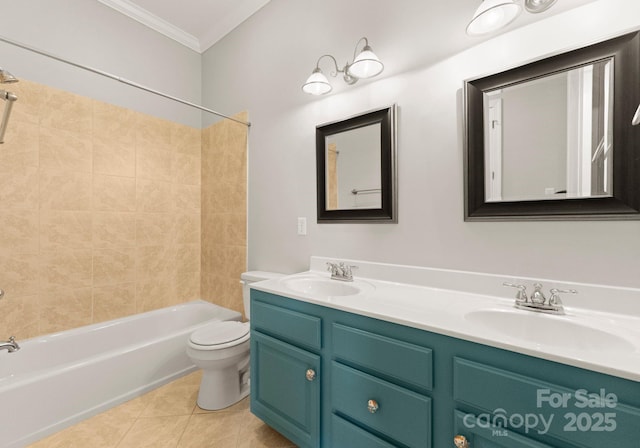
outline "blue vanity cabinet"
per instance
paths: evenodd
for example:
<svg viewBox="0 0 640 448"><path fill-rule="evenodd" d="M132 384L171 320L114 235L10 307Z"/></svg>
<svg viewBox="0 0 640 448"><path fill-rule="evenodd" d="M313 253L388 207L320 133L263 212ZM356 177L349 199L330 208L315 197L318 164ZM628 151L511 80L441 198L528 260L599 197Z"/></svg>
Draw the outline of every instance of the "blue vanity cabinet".
<svg viewBox="0 0 640 448"><path fill-rule="evenodd" d="M254 290L252 294L252 411L301 447L339 448L452 448L455 435L465 436L472 448L579 448L640 447L640 383L497 348ZM313 368L317 375L315 383L300 379L299 371Z"/></svg>
<svg viewBox="0 0 640 448"><path fill-rule="evenodd" d="M320 317L298 312L263 302L255 301L252 305L251 336L251 409L253 413L301 447L316 448L320 447L320 402L322 367L319 353L322 345Z"/></svg>

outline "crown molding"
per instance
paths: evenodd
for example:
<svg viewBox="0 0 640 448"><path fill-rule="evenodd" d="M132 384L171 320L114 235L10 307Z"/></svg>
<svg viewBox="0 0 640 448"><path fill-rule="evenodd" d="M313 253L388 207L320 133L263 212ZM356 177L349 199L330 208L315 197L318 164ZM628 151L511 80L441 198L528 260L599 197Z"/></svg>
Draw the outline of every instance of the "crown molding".
<svg viewBox="0 0 640 448"><path fill-rule="evenodd" d="M152 29L199 53L202 52L200 41L194 36L173 25L168 22L127 0L97 0L101 3L127 16Z"/></svg>

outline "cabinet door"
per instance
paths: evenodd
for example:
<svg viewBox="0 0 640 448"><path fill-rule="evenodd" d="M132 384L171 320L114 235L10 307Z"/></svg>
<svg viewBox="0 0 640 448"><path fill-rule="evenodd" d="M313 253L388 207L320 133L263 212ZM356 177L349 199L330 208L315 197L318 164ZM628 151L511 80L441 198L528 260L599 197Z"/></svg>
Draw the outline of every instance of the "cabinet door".
<svg viewBox="0 0 640 448"><path fill-rule="evenodd" d="M301 447L315 448L319 446L320 418L320 357L279 340L254 331L251 336L251 409L254 414L295 443Z"/></svg>

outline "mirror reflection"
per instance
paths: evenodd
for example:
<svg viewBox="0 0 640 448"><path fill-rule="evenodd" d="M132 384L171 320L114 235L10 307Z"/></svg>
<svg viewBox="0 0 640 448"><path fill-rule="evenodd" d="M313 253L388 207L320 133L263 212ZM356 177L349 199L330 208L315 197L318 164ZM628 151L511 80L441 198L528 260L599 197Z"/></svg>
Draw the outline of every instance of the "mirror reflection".
<svg viewBox="0 0 640 448"><path fill-rule="evenodd" d="M367 126L329 135L325 138L326 158L326 210L378 209L382 207L381 156L381 147L380 143L381 127L380 122Z"/></svg>
<svg viewBox="0 0 640 448"><path fill-rule="evenodd" d="M568 70L483 93L485 153L485 202L547 200L551 199L613 197L613 57Z"/></svg>

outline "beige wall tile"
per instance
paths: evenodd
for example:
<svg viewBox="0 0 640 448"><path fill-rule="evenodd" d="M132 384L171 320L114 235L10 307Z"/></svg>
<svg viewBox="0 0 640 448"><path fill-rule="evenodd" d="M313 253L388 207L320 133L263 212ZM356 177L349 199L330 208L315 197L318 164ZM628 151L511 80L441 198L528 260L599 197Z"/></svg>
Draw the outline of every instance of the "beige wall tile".
<svg viewBox="0 0 640 448"><path fill-rule="evenodd" d="M227 122L203 131L24 80L11 88L19 97L0 156L0 199L4 212L4 230L0 236L0 286L7 291L6 301L16 301L0 321L9 334L14 329L31 336L171 305L201 297L201 267L214 265L221 270L230 258L238 265L246 261L227 253L235 251L221 244L220 238L241 247L247 243L238 240L243 229L225 229L226 225L235 223L230 216L225 222L217 220L203 235L202 192L207 191L206 203L227 214L244 213L247 185L238 185L234 175L220 188L220 180L205 172L206 185L202 185L203 136L218 146L207 149L209 162L220 170L241 168L246 147L246 132L235 137L236 129ZM217 252L224 255L224 263L217 259L205 263L205 239L210 247L207 253ZM226 285L219 282L221 291L231 288L231 273L239 269L227 266ZM221 155L240 151L235 162L221 163ZM243 141L239 150L229 146Z"/></svg>
<svg viewBox="0 0 640 448"><path fill-rule="evenodd" d="M93 190L94 204L93 209L98 211L132 212L136 210L136 180L132 178L101 175L94 175L93 182Z"/></svg>
<svg viewBox="0 0 640 448"><path fill-rule="evenodd" d="M43 250L52 250L57 248L76 249L91 249L92 243L92 214L88 211L45 210L40 213L40 248Z"/></svg>
<svg viewBox="0 0 640 448"><path fill-rule="evenodd" d="M93 137L106 143L107 142L118 143L114 146L126 146L135 147L137 127L138 120L140 115L134 111L110 104L97 101L92 101L93 123Z"/></svg>
<svg viewBox="0 0 640 448"><path fill-rule="evenodd" d="M169 245L174 239L175 215L167 213L136 213L136 242L137 246L148 246Z"/></svg>
<svg viewBox="0 0 640 448"><path fill-rule="evenodd" d="M153 310L173 305L181 302L177 297L174 279L164 275L159 275L156 277L150 277L146 279L139 279L136 283L136 311L139 313Z"/></svg>
<svg viewBox="0 0 640 448"><path fill-rule="evenodd" d="M39 127L37 123L32 123L21 120L15 115L15 107L12 112L10 125L6 128L5 141L0 152L0 165L6 169L19 170L26 166L38 168L39 164Z"/></svg>
<svg viewBox="0 0 640 448"><path fill-rule="evenodd" d="M90 249L82 250L58 249L54 250L42 251L40 255L40 267L39 272L41 292L48 292L54 289L71 289L90 288L92 284L92 253Z"/></svg>
<svg viewBox="0 0 640 448"><path fill-rule="evenodd" d="M90 324L92 321L92 292L91 288L83 288L81 289L69 289L49 290L41 294L40 319L40 333L48 333L62 331Z"/></svg>
<svg viewBox="0 0 640 448"><path fill-rule="evenodd" d="M184 302L200 299L201 298L200 287L200 270L193 272L186 272L182 273L178 272L176 275L175 291L177 300Z"/></svg>
<svg viewBox="0 0 640 448"><path fill-rule="evenodd" d="M138 146L136 149L136 176L141 179L152 179L156 180L167 181L172 178L172 163L173 159L171 151L154 147L142 147Z"/></svg>
<svg viewBox="0 0 640 448"><path fill-rule="evenodd" d="M92 177L90 173L68 172L51 172L40 170L40 205L41 209L67 210L91 210L92 194Z"/></svg>
<svg viewBox="0 0 640 448"><path fill-rule="evenodd" d="M172 184L173 210L178 212L199 213L201 209L201 188L196 185L192 185Z"/></svg>
<svg viewBox="0 0 640 448"><path fill-rule="evenodd" d="M137 180L137 210L140 212L170 212L172 209L172 203L171 184L167 182L163 182L150 180Z"/></svg>
<svg viewBox="0 0 640 448"><path fill-rule="evenodd" d="M6 295L3 305L3 311L0 315L0 333L5 338L13 334L18 340L34 337L38 334L39 316L39 300L38 295L18 297Z"/></svg>
<svg viewBox="0 0 640 448"><path fill-rule="evenodd" d="M34 167L24 166L17 170L14 166L8 165L6 166L0 166L0 203L4 209L13 208L29 209L33 210L38 209L39 201L39 176L38 169Z"/></svg>
<svg viewBox="0 0 640 448"><path fill-rule="evenodd" d="M135 152L135 146L129 143L106 137L93 136L93 167L94 173L125 177L135 177L135 165L136 161Z"/></svg>
<svg viewBox="0 0 640 448"><path fill-rule="evenodd" d="M165 275L174 269L174 261L172 256L176 250L168 246L143 246L136 249L136 277L138 280L152 278Z"/></svg>
<svg viewBox="0 0 640 448"><path fill-rule="evenodd" d="M41 128L40 133L39 151L40 157L40 168L50 171L69 171L90 173L92 170L92 146L90 134L79 134L63 130L48 128Z"/></svg>
<svg viewBox="0 0 640 448"><path fill-rule="evenodd" d="M37 210L6 209L2 211L2 229L0 232L0 253L35 254L39 253L39 218Z"/></svg>
<svg viewBox="0 0 640 448"><path fill-rule="evenodd" d="M201 153L201 148L202 130L176 123L172 123L170 129L170 140L172 148L176 151L180 153L193 155L199 158Z"/></svg>
<svg viewBox="0 0 640 448"><path fill-rule="evenodd" d="M136 217L135 213L106 212L93 212L93 227L92 240L94 248L112 248L135 247L136 243Z"/></svg>
<svg viewBox="0 0 640 448"><path fill-rule="evenodd" d="M136 314L136 305L135 303L136 289L134 282L122 284L105 286L93 288L93 322L101 322Z"/></svg>
<svg viewBox="0 0 640 448"><path fill-rule="evenodd" d="M200 236L201 218L200 214L176 214L175 237L175 244L200 244Z"/></svg>
<svg viewBox="0 0 640 448"><path fill-rule="evenodd" d="M173 165L175 182L182 184L193 185L200 185L201 181L200 172L201 174L201 160L199 155L195 155L178 153L173 153Z"/></svg>
<svg viewBox="0 0 640 448"><path fill-rule="evenodd" d="M43 89L43 100L40 113L40 123L41 127L70 131L86 135L90 135L92 131L92 100L88 98L68 93L68 92L50 88Z"/></svg>
<svg viewBox="0 0 640 448"><path fill-rule="evenodd" d="M174 268L176 273L183 273L200 272L200 244L192 244L190 245L180 245L176 246L174 260L175 267Z"/></svg>
<svg viewBox="0 0 640 448"><path fill-rule="evenodd" d="M98 286L119 284L123 283L134 282L136 278L136 273L135 269L136 263L135 248L118 248L116 249L95 249L93 253L93 285Z"/></svg>
<svg viewBox="0 0 640 448"><path fill-rule="evenodd" d="M38 294L39 288L39 274L40 256L36 254L12 254L0 252L0 288L5 291L5 300L15 297L27 296Z"/></svg>

